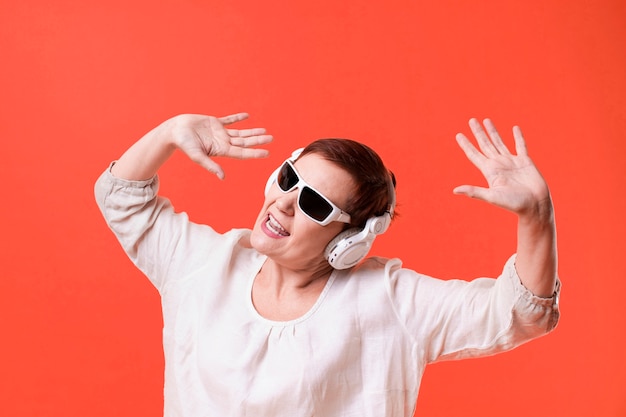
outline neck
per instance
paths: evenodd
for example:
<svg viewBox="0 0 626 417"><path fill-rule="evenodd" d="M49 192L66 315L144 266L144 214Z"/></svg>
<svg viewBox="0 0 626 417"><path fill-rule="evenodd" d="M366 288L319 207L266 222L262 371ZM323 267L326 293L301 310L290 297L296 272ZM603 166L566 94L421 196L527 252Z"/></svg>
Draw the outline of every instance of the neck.
<svg viewBox="0 0 626 417"><path fill-rule="evenodd" d="M252 292L252 301L258 313L268 319L286 321L300 317L308 311L315 303L324 289L332 272L332 267L327 264L322 268L314 270L292 270L278 264L272 260L268 259L255 279Z"/></svg>
<svg viewBox="0 0 626 417"><path fill-rule="evenodd" d="M304 291L312 287L316 287L320 284L325 285L333 270L331 266L325 261L314 268L308 267L305 269L292 269L279 264L269 257L259 272L258 279L267 286L273 287L277 292L288 291Z"/></svg>

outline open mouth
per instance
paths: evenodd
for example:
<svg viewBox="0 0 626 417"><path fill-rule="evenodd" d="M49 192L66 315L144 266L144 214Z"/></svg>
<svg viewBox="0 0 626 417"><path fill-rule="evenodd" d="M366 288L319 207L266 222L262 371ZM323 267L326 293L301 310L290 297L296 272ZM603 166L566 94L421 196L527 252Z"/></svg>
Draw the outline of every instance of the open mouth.
<svg viewBox="0 0 626 417"><path fill-rule="evenodd" d="M290 235L278 221L270 214L269 213L267 221L265 222L265 226L267 230L276 235L281 237L285 237Z"/></svg>

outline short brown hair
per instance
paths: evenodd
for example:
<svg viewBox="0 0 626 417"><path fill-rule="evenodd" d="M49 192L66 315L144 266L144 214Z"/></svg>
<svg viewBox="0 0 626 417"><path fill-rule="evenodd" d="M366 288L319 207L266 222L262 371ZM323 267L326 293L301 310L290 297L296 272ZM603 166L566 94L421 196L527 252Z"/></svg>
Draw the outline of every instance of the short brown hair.
<svg viewBox="0 0 626 417"><path fill-rule="evenodd" d="M395 204L395 190L396 182L394 174L386 168L382 160L376 152L366 145L350 139L333 138L317 139L302 150L300 157L309 153L314 153L346 170L353 178L357 187L355 195L349 199L348 206L343 209L351 215L351 225L363 227L368 219L375 216L379 216L392 209Z"/></svg>

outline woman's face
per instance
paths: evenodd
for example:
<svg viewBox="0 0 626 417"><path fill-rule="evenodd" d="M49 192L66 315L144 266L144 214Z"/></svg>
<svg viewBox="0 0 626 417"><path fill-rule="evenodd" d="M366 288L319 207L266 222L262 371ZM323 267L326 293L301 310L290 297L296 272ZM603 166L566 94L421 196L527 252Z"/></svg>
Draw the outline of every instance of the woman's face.
<svg viewBox="0 0 626 417"><path fill-rule="evenodd" d="M298 207L297 200L299 189L297 188L288 193L283 193L276 184L273 184L265 199L263 206L253 228L250 239L251 245L260 252L280 264L292 269L303 270L317 270L321 267L326 268L328 264L324 257L325 246L344 229L345 223L332 222L326 226L322 226L307 217ZM300 158L294 165L302 179L316 189L340 208L345 208L356 187L352 178L348 172L317 154L311 153Z"/></svg>

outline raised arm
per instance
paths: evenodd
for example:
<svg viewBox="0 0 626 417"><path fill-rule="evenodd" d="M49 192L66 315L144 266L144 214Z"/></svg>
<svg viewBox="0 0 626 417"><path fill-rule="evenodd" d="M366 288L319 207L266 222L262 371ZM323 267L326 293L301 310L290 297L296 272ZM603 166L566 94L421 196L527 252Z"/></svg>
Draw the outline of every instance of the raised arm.
<svg viewBox="0 0 626 417"><path fill-rule="evenodd" d="M132 180L145 180L154 176L159 168L173 153L176 149L180 149L192 160L211 172L215 173L221 180L225 177L222 168L210 157L221 156L241 159L260 158L267 156L268 151L263 149L249 148L268 143L272 140L272 136L266 134L265 129L261 128L247 129L227 129L227 125L246 119L249 115L245 113L240 113L218 118L211 116L187 114L177 116L167 120L149 132L127 150L120 158L112 168L112 172L116 177Z"/></svg>
<svg viewBox="0 0 626 417"><path fill-rule="evenodd" d="M489 119L484 119L484 127L475 119L470 119L469 125L478 145L479 150L461 133L457 134L456 139L468 158L481 172L487 180L488 187L464 185L455 188L453 192L482 200L515 213L518 219L516 269L524 286L538 296L549 297L554 293L557 273L557 255L555 222L552 202L547 184L528 155L526 144L519 127L515 126L513 132L515 142L516 154L512 154L503 142L494 125Z"/></svg>

